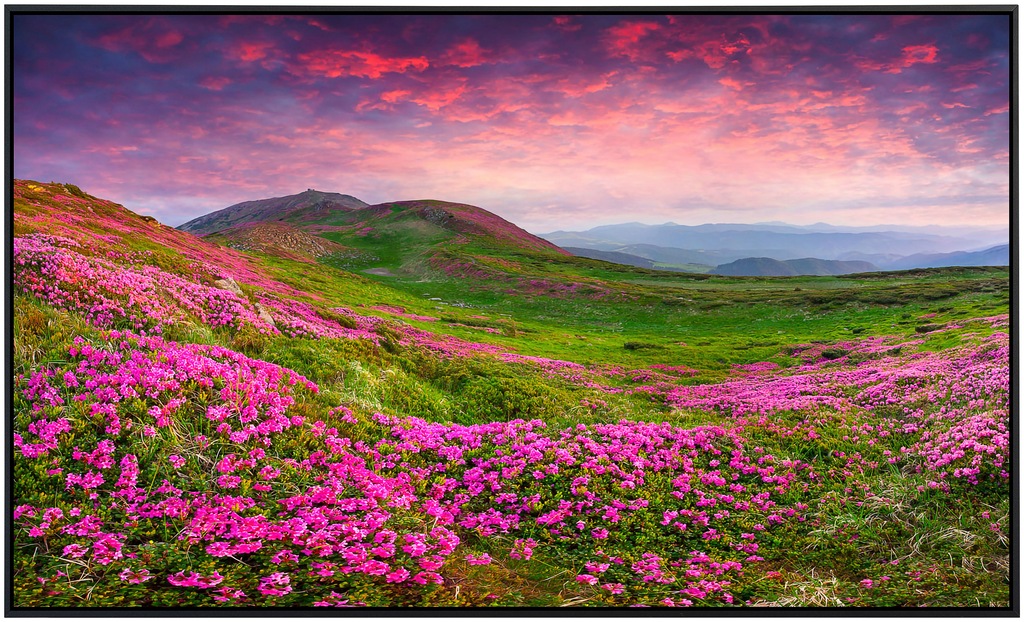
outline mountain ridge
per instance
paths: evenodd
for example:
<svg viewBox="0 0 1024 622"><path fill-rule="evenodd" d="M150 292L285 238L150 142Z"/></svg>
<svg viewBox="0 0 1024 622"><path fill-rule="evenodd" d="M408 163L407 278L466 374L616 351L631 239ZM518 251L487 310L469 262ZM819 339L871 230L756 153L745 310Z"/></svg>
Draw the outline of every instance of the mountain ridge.
<svg viewBox="0 0 1024 622"><path fill-rule="evenodd" d="M247 223L281 219L289 217L299 218L310 213L331 210L349 211L369 207L367 203L350 195L306 189L306 191L292 195L245 201L214 211L179 225L177 229L199 235L205 235L217 232L230 227Z"/></svg>

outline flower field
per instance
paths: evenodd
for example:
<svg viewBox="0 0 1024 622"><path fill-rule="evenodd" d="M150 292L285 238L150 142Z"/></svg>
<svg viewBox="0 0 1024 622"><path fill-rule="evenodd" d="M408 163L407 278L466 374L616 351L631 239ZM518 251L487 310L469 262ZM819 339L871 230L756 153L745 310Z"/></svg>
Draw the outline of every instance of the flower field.
<svg viewBox="0 0 1024 622"><path fill-rule="evenodd" d="M378 300L357 282L349 299L331 289L305 292L276 278L275 268L224 248L171 262L185 234L154 256L114 238L100 250L78 221L56 223L66 188L35 185L35 207L14 239L13 552L14 607L439 607L460 606L769 607L1007 607L1009 602L1011 397L1008 315L982 293L928 303L948 320L923 333L899 324L904 310L885 307L870 333L841 339L794 340L752 351L705 345L721 360L671 354L665 347L619 348L603 361L572 357L543 340L571 333L555 324L553 337L521 331L482 330L479 310L450 318L409 296L400 303ZM138 218L126 211L106 217L111 231L123 231ZM238 279L238 292L215 283L228 277Z"/></svg>

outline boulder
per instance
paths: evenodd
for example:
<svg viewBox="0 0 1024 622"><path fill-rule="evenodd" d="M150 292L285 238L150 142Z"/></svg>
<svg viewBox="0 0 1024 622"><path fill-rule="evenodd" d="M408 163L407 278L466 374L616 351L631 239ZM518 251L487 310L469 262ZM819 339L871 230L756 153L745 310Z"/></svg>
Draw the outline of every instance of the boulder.
<svg viewBox="0 0 1024 622"><path fill-rule="evenodd" d="M224 279L215 280L214 284L216 287L230 291L239 296L244 296L243 291L235 280L229 276Z"/></svg>

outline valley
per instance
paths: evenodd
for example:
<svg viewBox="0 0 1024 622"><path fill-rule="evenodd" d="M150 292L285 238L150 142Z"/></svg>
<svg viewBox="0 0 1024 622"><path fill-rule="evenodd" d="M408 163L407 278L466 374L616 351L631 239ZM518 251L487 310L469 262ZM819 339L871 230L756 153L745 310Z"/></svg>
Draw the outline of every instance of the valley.
<svg viewBox="0 0 1024 622"><path fill-rule="evenodd" d="M1010 267L1003 265L928 267L834 275L746 276L655 269L577 256L480 207L438 200L406 200L371 205L350 195L319 191L237 204L173 228L68 184L15 180L13 232L13 582L19 607L629 607L1007 607L1010 600ZM908 250L953 254L960 244L935 235ZM893 241L876 232L838 232L870 240L858 251L878 253ZM710 268L739 259L718 255L713 266L679 254L666 258ZM652 240L617 239L630 252Z"/></svg>

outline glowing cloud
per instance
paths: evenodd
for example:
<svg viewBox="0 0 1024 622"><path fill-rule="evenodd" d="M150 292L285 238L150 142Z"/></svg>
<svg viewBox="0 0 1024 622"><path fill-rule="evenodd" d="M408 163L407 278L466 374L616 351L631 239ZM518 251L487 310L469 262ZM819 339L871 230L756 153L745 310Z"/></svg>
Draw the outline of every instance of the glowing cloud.
<svg viewBox="0 0 1024 622"><path fill-rule="evenodd" d="M325 15L299 15L17 15L13 21L13 170L17 177L65 181L175 224L239 201L289 194L311 187L351 194L369 202L429 197L477 204L535 232L628 220L649 222L760 221L854 224L899 220L908 224L1008 224L1011 24L1007 15L538 15Z"/></svg>

